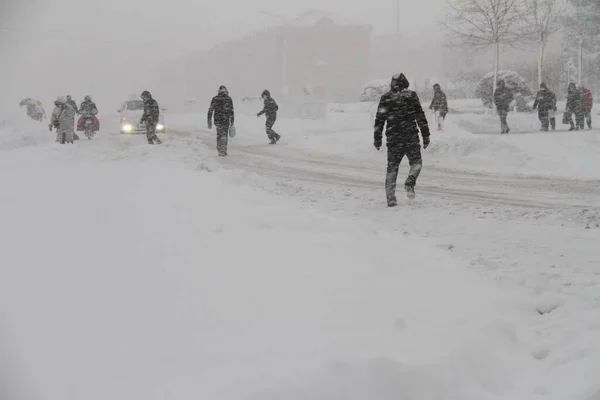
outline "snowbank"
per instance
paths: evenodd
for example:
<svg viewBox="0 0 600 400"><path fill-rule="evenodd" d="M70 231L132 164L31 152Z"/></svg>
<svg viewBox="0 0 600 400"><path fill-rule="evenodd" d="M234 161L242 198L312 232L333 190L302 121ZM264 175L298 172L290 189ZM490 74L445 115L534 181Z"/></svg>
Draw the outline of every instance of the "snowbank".
<svg viewBox="0 0 600 400"><path fill-rule="evenodd" d="M149 147L142 138L103 134L69 147L52 144L53 138L42 138L36 145L4 151L0 160L3 206L0 210L0 242L4 244L0 257L0 308L13 374L18 375L24 397L47 400L164 399L347 399L510 399L560 398L539 394L552 386L543 380L547 366L539 362L539 350L524 322L539 317L532 302L477 280L446 253L398 232L374 231L250 189L251 175L222 171L211 152L195 144L192 137L167 135L165 146ZM571 394L585 389L569 387Z"/></svg>
<svg viewBox="0 0 600 400"><path fill-rule="evenodd" d="M444 132L437 132L433 127L431 146L423 152L426 165L452 170L533 176L543 176L592 180L600 180L600 130L568 132L558 116L556 132L540 132L537 114L510 113L509 117L510 135L498 134L499 123L495 117L483 113L481 106L472 101L458 101L455 106L460 114L448 114ZM281 144L311 153L329 154L338 157L355 159L367 163L380 163L384 153L377 155L372 146L373 112L368 110L368 103L338 106L332 107L338 112L330 112L328 121L310 121L298 119L278 119L275 129L285 137ZM235 140L238 145L254 145L264 133L264 118L239 117L237 121L238 135ZM195 131L206 128L201 115L188 114L171 116L172 126L176 129L184 131Z"/></svg>

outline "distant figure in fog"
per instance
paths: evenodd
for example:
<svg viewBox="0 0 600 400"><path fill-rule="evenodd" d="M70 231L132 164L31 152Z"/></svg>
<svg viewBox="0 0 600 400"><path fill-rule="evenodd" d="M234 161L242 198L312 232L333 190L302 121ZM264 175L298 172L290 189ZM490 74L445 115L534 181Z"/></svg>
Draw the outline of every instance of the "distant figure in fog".
<svg viewBox="0 0 600 400"><path fill-rule="evenodd" d="M156 100L154 99L149 91L142 91L141 97L143 101L144 107L143 115L142 115L140 123L145 124L148 143L152 145L155 144L162 144L162 141L158 137L156 133L156 127L159 121L159 115L160 111L159 106Z"/></svg>
<svg viewBox="0 0 600 400"><path fill-rule="evenodd" d="M443 129L443 122L448 112L448 106L447 99L445 93L441 90L441 86L437 83L433 85L434 95L431 103L429 109L434 111L436 118L437 130L440 131Z"/></svg>
<svg viewBox="0 0 600 400"><path fill-rule="evenodd" d="M496 92L495 90L494 95L494 102L496 106L498 114L500 118L501 126L501 134L508 134L510 131L510 129L507 122L507 118L510 107L510 105L514 99L512 91L508 88L503 80L498 81Z"/></svg>
<svg viewBox="0 0 600 400"><path fill-rule="evenodd" d="M220 157L227 157L228 137L230 129L234 128L234 122L235 122L233 102L226 87L223 85L219 87L217 96L213 97L208 112L207 121L208 129L212 129L213 119L217 132L217 150Z"/></svg>
<svg viewBox="0 0 600 400"><path fill-rule="evenodd" d="M591 111L593 107L593 97L591 91L584 86L580 85L579 89L582 95L583 112L584 118L587 123L589 129L592 129L592 122ZM583 123L581 128L584 128Z"/></svg>
<svg viewBox="0 0 600 400"><path fill-rule="evenodd" d="M584 123L585 115L583 105L583 101L582 94L577 88L575 83L570 83L568 87L567 96L567 101L564 122L571 125L569 131L584 129ZM574 125L572 117L574 113L575 117L575 123Z"/></svg>
<svg viewBox="0 0 600 400"><path fill-rule="evenodd" d="M271 96L269 90L264 90L261 95L264 102L264 109L257 114L258 118L259 117L264 114L266 115L266 131L267 135L270 140L270 144L276 144L280 140L281 136L276 132L272 129L276 121L277 117L277 112L279 108L276 102Z"/></svg>
<svg viewBox="0 0 600 400"><path fill-rule="evenodd" d="M63 96L59 96L54 103L55 105L51 118L51 129L53 127L57 129L57 136L56 141L61 144L69 143L73 143L74 139L75 110L67 101Z"/></svg>
<svg viewBox="0 0 600 400"><path fill-rule="evenodd" d="M70 105L74 110L76 114L79 114L79 111L76 102L72 99L71 95L67 95L66 98L66 103ZM79 136L74 132L73 135L74 136L74 140L79 140Z"/></svg>
<svg viewBox="0 0 600 400"><path fill-rule="evenodd" d="M544 82L540 84L540 89L537 94L532 108L538 110L538 117L541 123L541 131L548 131L550 125L552 130L555 130L556 125L555 114L557 110L557 101L555 93L549 90Z"/></svg>

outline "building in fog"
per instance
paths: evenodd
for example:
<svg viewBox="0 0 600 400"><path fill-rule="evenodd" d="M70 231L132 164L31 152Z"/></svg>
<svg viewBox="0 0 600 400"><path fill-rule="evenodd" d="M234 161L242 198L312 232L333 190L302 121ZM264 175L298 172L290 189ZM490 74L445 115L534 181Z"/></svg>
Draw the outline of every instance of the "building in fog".
<svg viewBox="0 0 600 400"><path fill-rule="evenodd" d="M371 50L370 46L371 26L354 24L321 12L309 12L288 23L275 28L263 30L217 46L193 60L195 74L188 79L188 85L196 89L199 93L214 92L219 85L226 84L234 98L258 97L264 88L269 88L275 96L298 100L305 99L337 101L356 101L360 93L363 83L369 79Z"/></svg>

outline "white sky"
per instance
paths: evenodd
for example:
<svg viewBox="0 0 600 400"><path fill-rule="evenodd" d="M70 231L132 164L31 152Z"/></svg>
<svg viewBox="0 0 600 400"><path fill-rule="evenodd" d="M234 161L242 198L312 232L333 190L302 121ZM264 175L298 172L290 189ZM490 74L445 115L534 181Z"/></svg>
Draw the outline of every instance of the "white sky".
<svg viewBox="0 0 600 400"><path fill-rule="evenodd" d="M52 101L48 97L68 90L78 99L87 93L106 92L111 85L117 85L120 92L135 91L152 84L152 71L172 57L208 48L217 43L240 36L250 31L281 23L276 15L290 19L305 11L324 10L358 22L373 24L375 35L396 32L396 0L373 0L367 1L331 0L163 0L0 0L0 49L3 61L0 65L0 83L3 88L0 105L13 104L24 96L45 97L42 101ZM399 0L402 11L400 27L401 33L407 36L438 29L436 23L444 15L446 0ZM274 16L261 14L266 9Z"/></svg>

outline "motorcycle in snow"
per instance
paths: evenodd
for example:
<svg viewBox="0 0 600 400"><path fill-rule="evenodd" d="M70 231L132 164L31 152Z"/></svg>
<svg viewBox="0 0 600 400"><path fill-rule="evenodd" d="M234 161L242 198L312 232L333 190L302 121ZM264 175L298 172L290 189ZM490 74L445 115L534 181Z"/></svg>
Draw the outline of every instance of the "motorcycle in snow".
<svg viewBox="0 0 600 400"><path fill-rule="evenodd" d="M77 131L83 131L86 137L90 140L94 137L96 132L99 131L99 122L95 115L86 113L81 116L78 122Z"/></svg>

